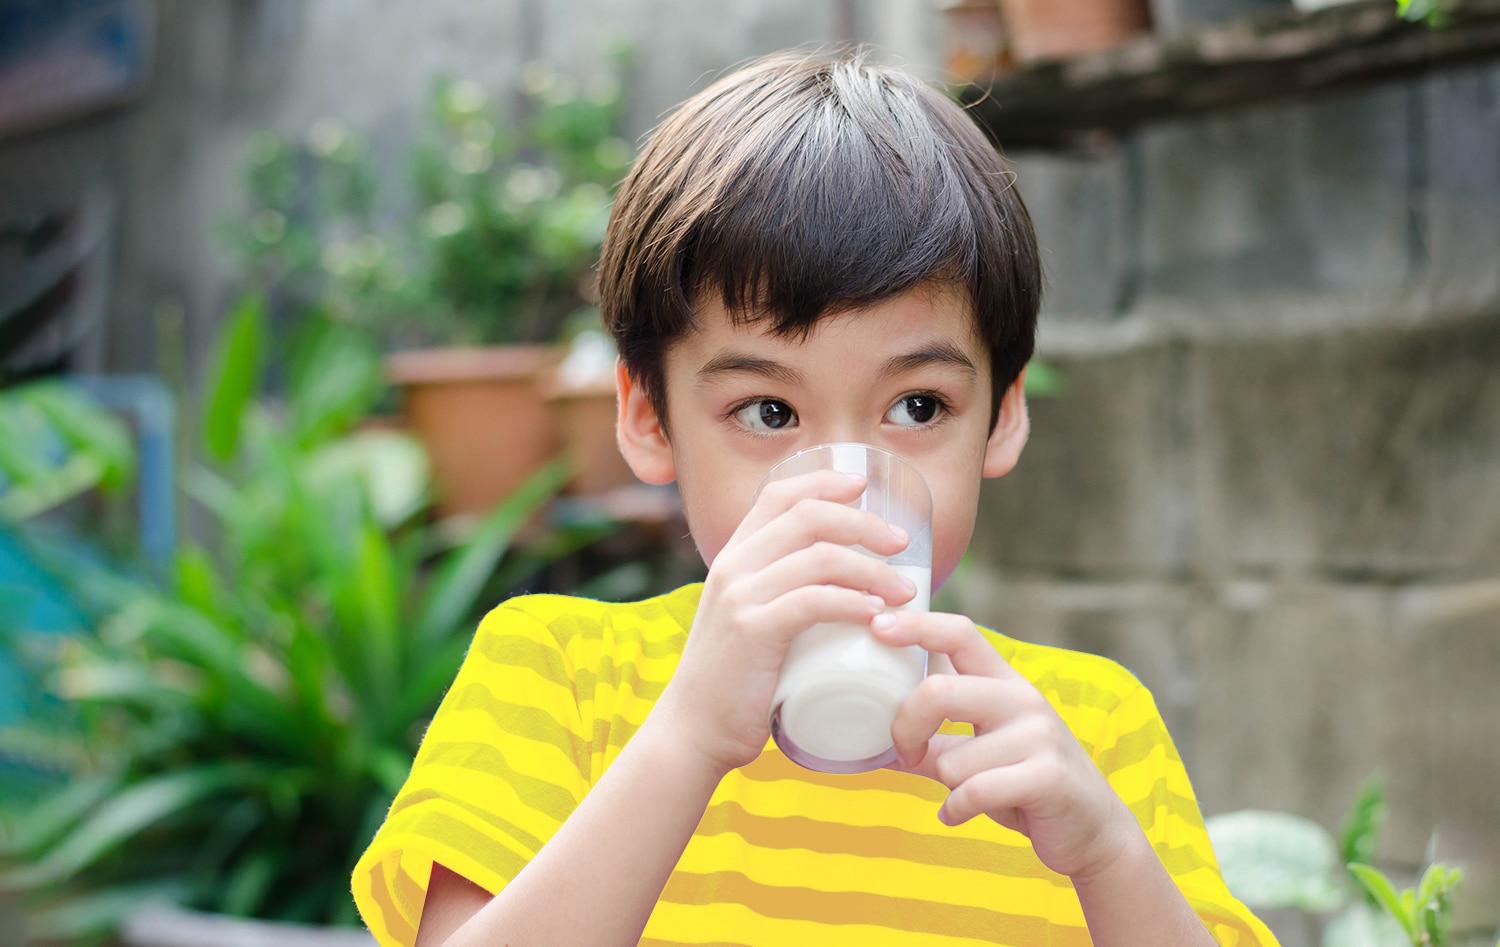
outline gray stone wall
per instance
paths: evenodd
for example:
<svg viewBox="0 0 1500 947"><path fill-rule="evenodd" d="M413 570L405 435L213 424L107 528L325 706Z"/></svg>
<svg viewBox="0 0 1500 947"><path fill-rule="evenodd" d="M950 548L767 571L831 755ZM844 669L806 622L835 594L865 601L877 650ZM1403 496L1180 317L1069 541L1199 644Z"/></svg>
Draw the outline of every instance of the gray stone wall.
<svg viewBox="0 0 1500 947"><path fill-rule="evenodd" d="M1033 438L1016 472L987 486L969 572L955 592L969 612L1008 633L1109 654L1133 669L1156 693L1208 812L1258 806L1294 811L1336 829L1362 779L1383 773L1392 810L1380 857L1415 867L1430 854L1468 864L1463 923L1495 925L1500 914L1500 577L1500 64L1441 71L1419 79L1144 128L1093 155L1013 154L1046 253L1050 292L1040 351L1066 378L1063 397L1032 401ZM1298 918L1283 919L1288 944L1307 940Z"/></svg>

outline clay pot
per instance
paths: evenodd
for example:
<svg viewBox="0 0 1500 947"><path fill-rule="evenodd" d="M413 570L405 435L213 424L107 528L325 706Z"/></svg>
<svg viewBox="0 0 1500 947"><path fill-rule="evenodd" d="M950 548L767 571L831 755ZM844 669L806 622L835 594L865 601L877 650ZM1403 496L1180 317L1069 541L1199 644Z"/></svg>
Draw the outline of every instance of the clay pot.
<svg viewBox="0 0 1500 947"><path fill-rule="evenodd" d="M556 363L556 352L544 346L500 346L496 347L428 349L394 354L388 358L387 369L392 382L401 389L406 422L428 451L438 494L437 508L440 515L483 514L505 499L530 475L561 450L562 443L541 387Z"/></svg>
<svg viewBox="0 0 1500 947"><path fill-rule="evenodd" d="M1019 63L1058 58L1115 47L1149 29L1150 20L1147 0L1000 0L1011 56Z"/></svg>
<svg viewBox="0 0 1500 947"><path fill-rule="evenodd" d="M567 491L577 495L599 496L619 488L639 484L618 449L616 434L617 401L614 385L610 382L598 382L579 387L556 386L549 391L548 399L561 433L565 452L570 459L573 472Z"/></svg>
<svg viewBox="0 0 1500 947"><path fill-rule="evenodd" d="M953 0L943 6L944 30L944 61L946 70L952 78L966 82L983 82L1010 66L999 0Z"/></svg>

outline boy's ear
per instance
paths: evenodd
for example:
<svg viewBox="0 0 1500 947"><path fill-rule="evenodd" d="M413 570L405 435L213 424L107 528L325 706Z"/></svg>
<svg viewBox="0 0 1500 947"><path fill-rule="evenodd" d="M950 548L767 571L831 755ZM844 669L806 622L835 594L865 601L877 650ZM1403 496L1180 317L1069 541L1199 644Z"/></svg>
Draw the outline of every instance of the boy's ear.
<svg viewBox="0 0 1500 947"><path fill-rule="evenodd" d="M1024 368L1003 394L996 423L986 445L982 476L989 478L1000 477L1010 472L1016 464L1029 436L1029 420L1024 393L1024 387L1026 372Z"/></svg>
<svg viewBox="0 0 1500 947"><path fill-rule="evenodd" d="M615 376L617 395L617 442L622 455L637 478L648 484L659 485L670 483L676 478L672 449L660 420L641 386L630 375L622 361L617 360Z"/></svg>

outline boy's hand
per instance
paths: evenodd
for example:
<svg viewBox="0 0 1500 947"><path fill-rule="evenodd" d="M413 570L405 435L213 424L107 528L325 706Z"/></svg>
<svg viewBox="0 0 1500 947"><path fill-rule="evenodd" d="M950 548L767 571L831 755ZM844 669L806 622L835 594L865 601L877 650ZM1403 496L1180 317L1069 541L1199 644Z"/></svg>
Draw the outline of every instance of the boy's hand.
<svg viewBox="0 0 1500 947"><path fill-rule="evenodd" d="M872 621L872 631L884 644L921 646L930 652L948 655L957 673L931 675L901 704L891 729L900 762L893 767L930 777L951 790L938 815L945 824L958 825L982 813L1029 838L1040 860L1054 871L1078 879L1104 871L1138 841L1139 829L1132 815L1044 696L1001 657L968 618L945 613L889 612ZM974 737L936 733L945 718L974 725Z"/></svg>
<svg viewBox="0 0 1500 947"><path fill-rule="evenodd" d="M915 591L886 562L848 547L860 545L879 555L891 555L905 547L909 539L873 514L843 505L863 492L866 479L827 470L768 483L709 570L702 597L677 670L652 713L650 724L670 727L673 737L696 749L709 764L723 772L753 762L769 739L768 713L782 662L793 638L816 623L853 622L866 626L886 605L910 601Z"/></svg>

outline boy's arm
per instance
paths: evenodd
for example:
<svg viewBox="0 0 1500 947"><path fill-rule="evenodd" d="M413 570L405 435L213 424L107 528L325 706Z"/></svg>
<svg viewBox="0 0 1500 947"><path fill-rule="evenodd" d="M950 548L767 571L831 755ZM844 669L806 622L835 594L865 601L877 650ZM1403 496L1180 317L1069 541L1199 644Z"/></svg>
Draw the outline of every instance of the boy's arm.
<svg viewBox="0 0 1500 947"><path fill-rule="evenodd" d="M755 760L767 742L769 706L782 660L793 638L815 622L867 622L888 605L910 600L914 592L890 566L851 547L862 546L884 556L900 550L908 540L874 515L842 505L864 491L864 479L827 471L769 484L712 566L677 669L647 719L554 835L496 897L484 901L444 870L425 904L417 943L424 945L604 945L637 943L658 899L720 780L731 770Z"/></svg>
<svg viewBox="0 0 1500 947"><path fill-rule="evenodd" d="M510 884L494 897L449 871L433 873L443 883L430 887L417 938L417 947L507 944L636 944L658 897L697 824L721 776L691 757L694 752L649 718L564 824Z"/></svg>
<svg viewBox="0 0 1500 947"><path fill-rule="evenodd" d="M1071 878L1096 947L1208 947L1216 942L1170 877L1139 824L1044 696L1001 657L966 617L937 613L900 612L883 614L872 621L872 632L888 645L920 645L930 652L947 654L958 674L930 676L901 706L891 731L904 769L938 780L951 790L937 816L947 825L957 825L982 814L1028 837L1044 865ZM945 719L973 723L975 737L941 735L935 731Z"/></svg>

